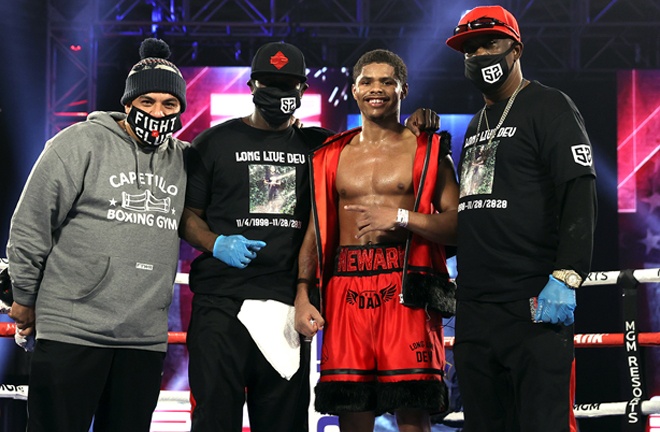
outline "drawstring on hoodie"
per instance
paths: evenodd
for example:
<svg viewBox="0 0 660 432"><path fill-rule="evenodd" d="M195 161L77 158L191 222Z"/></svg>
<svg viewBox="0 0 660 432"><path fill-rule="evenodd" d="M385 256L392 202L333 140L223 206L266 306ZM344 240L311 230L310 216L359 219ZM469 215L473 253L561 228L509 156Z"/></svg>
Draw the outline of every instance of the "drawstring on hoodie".
<svg viewBox="0 0 660 432"><path fill-rule="evenodd" d="M131 137L131 141L133 145L133 152L135 159L135 164L136 175L141 172L140 171L139 156L138 151L139 151L137 142ZM136 181L138 189L141 189L141 183L138 181Z"/></svg>
<svg viewBox="0 0 660 432"><path fill-rule="evenodd" d="M155 174L155 158L159 155L157 154L161 151L161 147L159 146L156 150L152 152L150 159L150 163L149 168L152 174Z"/></svg>
<svg viewBox="0 0 660 432"><path fill-rule="evenodd" d="M140 169L139 154L140 150L139 145L134 138L130 137L131 141L133 145L133 152L135 160L135 164L136 174L137 175L141 172ZM157 152L164 151L163 144L162 145L150 152L150 156L149 169L152 174L155 174L155 164L156 166L155 160L159 153ZM138 180L137 186L141 191L141 184Z"/></svg>

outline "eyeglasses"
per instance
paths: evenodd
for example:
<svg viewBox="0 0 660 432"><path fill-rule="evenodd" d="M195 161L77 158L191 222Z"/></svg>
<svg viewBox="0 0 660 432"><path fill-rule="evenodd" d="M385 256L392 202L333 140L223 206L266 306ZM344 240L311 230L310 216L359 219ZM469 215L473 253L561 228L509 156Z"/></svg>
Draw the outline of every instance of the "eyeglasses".
<svg viewBox="0 0 660 432"><path fill-rule="evenodd" d="M505 23L494 18L483 17L472 21L465 24L458 25L454 30L454 35L456 35L470 30L474 30L486 28L492 28L496 26L503 26L505 27L514 33L516 37L520 38L519 33L513 28L509 25Z"/></svg>

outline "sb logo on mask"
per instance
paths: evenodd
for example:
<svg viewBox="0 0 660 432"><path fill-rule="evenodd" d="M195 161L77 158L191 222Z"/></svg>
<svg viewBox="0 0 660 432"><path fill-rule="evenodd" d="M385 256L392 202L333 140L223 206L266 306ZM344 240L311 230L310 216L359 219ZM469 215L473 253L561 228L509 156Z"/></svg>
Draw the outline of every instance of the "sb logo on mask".
<svg viewBox="0 0 660 432"><path fill-rule="evenodd" d="M281 101L281 111L284 113L289 114L294 112L297 108L297 102L295 97L290 97L286 98L282 98Z"/></svg>
<svg viewBox="0 0 660 432"><path fill-rule="evenodd" d="M504 74L500 64L499 63L482 69L482 75L485 82L492 84L498 81Z"/></svg>

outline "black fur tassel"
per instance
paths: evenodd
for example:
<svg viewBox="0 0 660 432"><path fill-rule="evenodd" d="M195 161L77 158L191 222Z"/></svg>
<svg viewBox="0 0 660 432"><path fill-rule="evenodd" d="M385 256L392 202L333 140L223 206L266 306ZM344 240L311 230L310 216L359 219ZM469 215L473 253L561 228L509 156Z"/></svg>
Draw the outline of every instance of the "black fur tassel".
<svg viewBox="0 0 660 432"><path fill-rule="evenodd" d="M456 285L447 278L442 276L414 273L408 273L404 278L404 283L402 288L403 302L405 306L420 308L427 308L440 313L443 317L448 318L455 315L456 305Z"/></svg>
<svg viewBox="0 0 660 432"><path fill-rule="evenodd" d="M0 273L0 307L4 310L8 309L12 306L13 300L13 296L11 280L9 274L9 270L6 266Z"/></svg>
<svg viewBox="0 0 660 432"><path fill-rule="evenodd" d="M316 385L315 392L315 410L322 413L335 415L345 412L354 412L373 411L378 415L388 412L392 413L401 408L412 408L424 410L435 416L444 416L448 411L448 390L446 385L443 381L429 380L417 380L392 383L321 382Z"/></svg>
<svg viewBox="0 0 660 432"><path fill-rule="evenodd" d="M378 383L378 398L377 413L391 412L392 414L396 409L403 408L411 408L424 410L433 415L446 414L448 410L448 390L446 385L443 381L427 380L421 380L417 381L406 381L394 383Z"/></svg>
<svg viewBox="0 0 660 432"><path fill-rule="evenodd" d="M366 383L362 382L319 382L315 388L315 410L321 413L336 415L341 412L352 412L375 411L376 407L376 392L375 387L376 383L370 382Z"/></svg>

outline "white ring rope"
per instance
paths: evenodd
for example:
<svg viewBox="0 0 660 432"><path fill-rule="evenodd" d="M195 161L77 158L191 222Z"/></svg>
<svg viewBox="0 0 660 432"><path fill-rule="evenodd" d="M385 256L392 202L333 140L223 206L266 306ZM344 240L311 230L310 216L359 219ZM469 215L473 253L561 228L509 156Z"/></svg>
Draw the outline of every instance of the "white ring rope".
<svg viewBox="0 0 660 432"><path fill-rule="evenodd" d="M616 271L598 271L589 273L582 286L611 285L616 284L619 276L623 271L618 270ZM634 278L640 283L649 283L660 282L660 268L652 268L648 269L638 269L633 271ZM174 283L186 285L189 283L189 274L185 273L177 272ZM0 270L3 270L8 265L6 258L0 258Z"/></svg>
<svg viewBox="0 0 660 432"><path fill-rule="evenodd" d="M616 284L619 276L623 271L600 271L596 272L591 272L585 280L582 286L608 285ZM660 268L652 268L648 269L639 269L633 271L633 277L640 283L649 283L660 282Z"/></svg>

